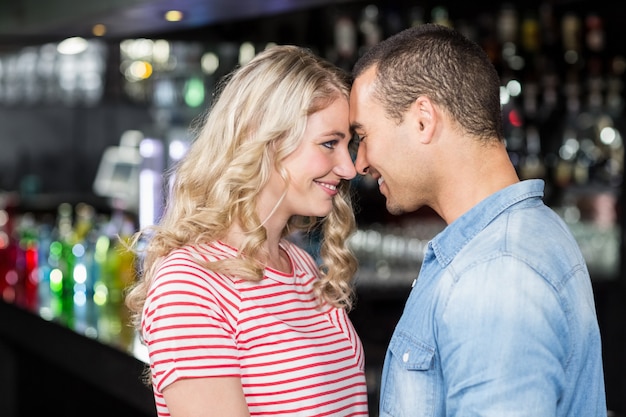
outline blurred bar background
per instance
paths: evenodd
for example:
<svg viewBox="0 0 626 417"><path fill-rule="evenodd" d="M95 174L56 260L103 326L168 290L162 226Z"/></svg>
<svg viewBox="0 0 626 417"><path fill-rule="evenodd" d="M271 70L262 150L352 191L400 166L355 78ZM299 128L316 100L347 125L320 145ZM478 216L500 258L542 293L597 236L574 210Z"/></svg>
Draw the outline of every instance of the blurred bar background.
<svg viewBox="0 0 626 417"><path fill-rule="evenodd" d="M543 178L547 184L546 202L564 218L579 242L591 272L603 340L609 417L626 416L626 318L624 282L624 161L626 44L622 33L626 23L626 10L603 0L463 1L258 0L111 0L103 3L77 0L0 0L0 371L0 416L9 417L41 415L76 416L154 416L151 390L141 381L146 353L129 324L122 293L136 277L137 259L122 250L123 244L138 228L157 222L168 193L168 170L184 155L191 139L190 128L209 106L219 79L272 43L304 45L348 71L366 48L405 28L431 21L455 27L485 47L502 78L501 94L508 152L521 178ZM357 279L357 305L351 315L366 347L371 416L377 417L380 372L387 343L421 263L424 246L445 224L428 209L401 216L389 216L376 186L366 178L354 179L359 229L350 242L361 263ZM312 252L316 249L315 236L305 242Z"/></svg>

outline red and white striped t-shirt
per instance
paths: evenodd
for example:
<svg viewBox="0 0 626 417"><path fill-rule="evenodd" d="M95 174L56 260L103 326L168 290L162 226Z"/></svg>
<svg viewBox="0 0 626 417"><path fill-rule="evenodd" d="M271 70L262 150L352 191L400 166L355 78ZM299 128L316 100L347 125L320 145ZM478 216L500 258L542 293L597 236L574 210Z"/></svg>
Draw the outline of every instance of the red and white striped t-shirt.
<svg viewBox="0 0 626 417"><path fill-rule="evenodd" d="M156 406L159 416L170 416L161 391L180 378L223 376L240 377L251 416L368 416L367 391L364 373L364 354L362 345L345 310L326 306L320 312L312 292L312 285L318 276L316 264L308 252L287 241L282 241L281 246L290 258L293 274L287 274L267 268L263 281L251 282L215 273L201 266L201 260L215 260L234 256L237 250L222 243L185 247L170 254L161 264L148 294L143 316L143 336L148 347Z"/></svg>

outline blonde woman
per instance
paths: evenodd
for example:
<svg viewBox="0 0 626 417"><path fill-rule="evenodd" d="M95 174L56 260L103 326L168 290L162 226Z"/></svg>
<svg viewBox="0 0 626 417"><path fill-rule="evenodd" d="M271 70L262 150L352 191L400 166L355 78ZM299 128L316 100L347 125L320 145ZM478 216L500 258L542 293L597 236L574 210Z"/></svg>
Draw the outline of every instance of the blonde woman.
<svg viewBox="0 0 626 417"><path fill-rule="evenodd" d="M305 49L293 46L276 46L262 52L227 78L187 155L175 170L175 181L163 218L157 226L138 234L137 238L146 238L142 278L127 296L127 304L135 314L136 324L149 350L150 374L159 416L367 416L367 398L362 344L347 315L352 305L352 278L356 270L356 261L345 241L356 228L347 186L356 173L349 151L350 139L348 97L350 80L345 73ZM320 226L322 233L319 262L286 238L292 233Z"/></svg>

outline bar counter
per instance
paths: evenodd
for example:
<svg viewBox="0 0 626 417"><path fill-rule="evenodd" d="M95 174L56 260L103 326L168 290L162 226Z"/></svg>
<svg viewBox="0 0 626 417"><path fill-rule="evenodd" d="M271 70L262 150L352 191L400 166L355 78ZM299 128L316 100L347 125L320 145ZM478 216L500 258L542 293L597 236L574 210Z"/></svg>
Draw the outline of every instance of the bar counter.
<svg viewBox="0 0 626 417"><path fill-rule="evenodd" d="M156 413L151 388L144 384L141 378L146 365L132 354L79 334L57 322L44 320L40 316L0 300L0 415L4 417L28 417L40 415L67 417L79 416L154 417Z"/></svg>

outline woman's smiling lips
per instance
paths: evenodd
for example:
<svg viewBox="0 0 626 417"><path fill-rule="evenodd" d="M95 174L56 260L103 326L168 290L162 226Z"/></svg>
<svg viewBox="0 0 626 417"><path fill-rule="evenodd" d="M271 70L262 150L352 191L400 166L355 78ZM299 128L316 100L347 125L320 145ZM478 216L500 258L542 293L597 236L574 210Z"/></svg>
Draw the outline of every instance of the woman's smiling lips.
<svg viewBox="0 0 626 417"><path fill-rule="evenodd" d="M337 184L334 184L325 182L315 181L315 182L323 188L329 195L333 196L337 194Z"/></svg>

